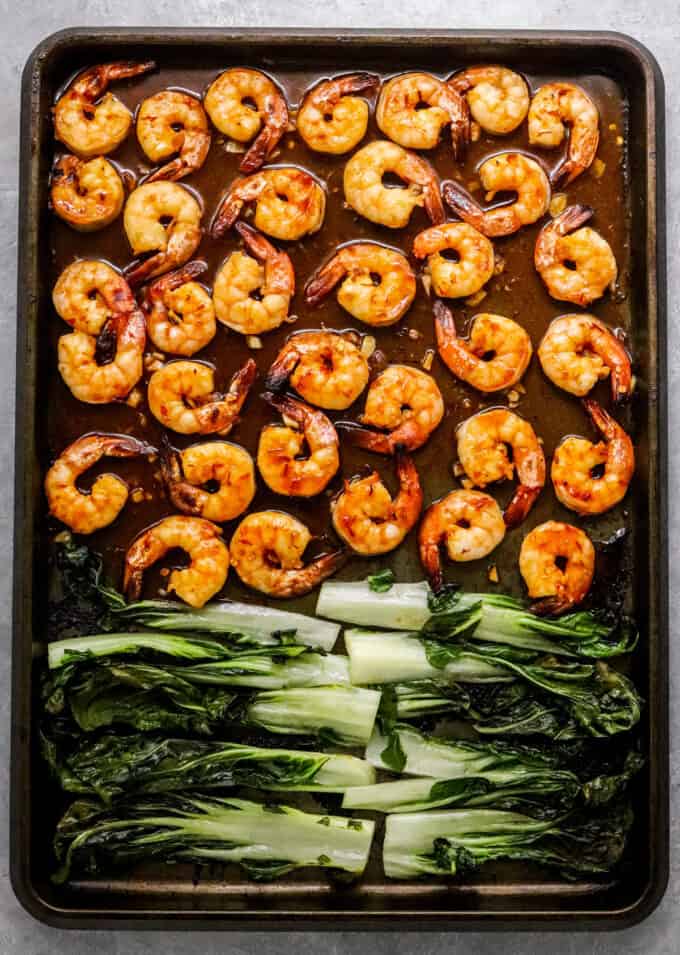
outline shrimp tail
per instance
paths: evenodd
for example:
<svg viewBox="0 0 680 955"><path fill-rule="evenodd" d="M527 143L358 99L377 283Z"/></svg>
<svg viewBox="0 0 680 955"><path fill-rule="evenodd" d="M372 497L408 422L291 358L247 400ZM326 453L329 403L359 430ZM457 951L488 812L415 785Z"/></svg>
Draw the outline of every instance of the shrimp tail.
<svg viewBox="0 0 680 955"><path fill-rule="evenodd" d="M150 297L162 296L166 291L173 291L207 271L207 263L201 260L198 260L188 263L180 268L161 276L150 284L147 291Z"/></svg>
<svg viewBox="0 0 680 955"><path fill-rule="evenodd" d="M145 178L144 182L149 183L163 180L166 181L177 181L183 178L187 171L187 162L183 157L179 156L160 167Z"/></svg>
<svg viewBox="0 0 680 955"><path fill-rule="evenodd" d="M507 527L511 529L516 527L525 519L542 489L542 486L529 486L520 484L516 489L512 499L504 511L504 521Z"/></svg>
<svg viewBox="0 0 680 955"><path fill-rule="evenodd" d="M440 349L450 340L457 338L457 332L453 312L441 299L434 299L432 307L435 323L435 328L437 343Z"/></svg>
<svg viewBox="0 0 680 955"><path fill-rule="evenodd" d="M435 594L441 591L444 584L444 580L440 549L444 537L441 532L434 533L431 524L431 510L429 510L422 521L419 532L419 552L422 565L428 579L431 589Z"/></svg>
<svg viewBox="0 0 680 955"><path fill-rule="evenodd" d="M187 482L184 476L180 454L172 447L166 434L163 434L160 453L161 473L168 496L173 506L183 513L200 517L201 511L201 504L199 498L201 489Z"/></svg>
<svg viewBox="0 0 680 955"><path fill-rule="evenodd" d="M304 291L306 303L311 306L319 304L346 275L347 271L339 255L335 255L324 265L313 274L306 284Z"/></svg>
<svg viewBox="0 0 680 955"><path fill-rule="evenodd" d="M265 387L268 391L277 392L282 390L286 385L290 377L299 361L299 355L294 346L284 350L271 366L265 380Z"/></svg>
<svg viewBox="0 0 680 955"><path fill-rule="evenodd" d="M379 75L366 72L358 72L344 77L339 78L338 83L342 90L343 95L364 92L372 92L378 89L381 81Z"/></svg>
<svg viewBox="0 0 680 955"><path fill-rule="evenodd" d="M564 236L574 231L582 226L592 218L594 211L591 207L584 205L576 204L565 209L550 225L559 235Z"/></svg>
<svg viewBox="0 0 680 955"><path fill-rule="evenodd" d="M570 600L563 596L556 595L549 597L541 598L530 605L530 611L538 616L557 616L572 608L576 601Z"/></svg>
<svg viewBox="0 0 680 955"><path fill-rule="evenodd" d="M268 97L264 110L265 114L263 121L262 129L239 164L240 171L249 174L256 172L272 154L287 128L289 117L284 97L279 95L272 97Z"/></svg>
<svg viewBox="0 0 680 955"><path fill-rule="evenodd" d="M246 247L258 261L265 262L270 258L278 254L274 246L260 233L253 227L246 223L238 220L234 225L234 229L242 239Z"/></svg>
<svg viewBox="0 0 680 955"><path fill-rule="evenodd" d="M161 268L165 259L165 252L159 252L141 261L137 261L132 263L123 270L126 280L131 287L135 288L142 284L149 278L153 276L158 268Z"/></svg>
<svg viewBox="0 0 680 955"><path fill-rule="evenodd" d="M449 180L442 185L442 193L444 200L456 215L463 219L472 221L473 217L480 217L483 213L481 208L464 188L463 186L456 182Z"/></svg>
<svg viewBox="0 0 680 955"><path fill-rule="evenodd" d="M124 79L132 78L156 69L158 64L151 60L140 63L132 61L118 61L93 67L82 74L75 81L72 88L77 90L79 94L93 103L101 97L111 82Z"/></svg>
<svg viewBox="0 0 680 955"><path fill-rule="evenodd" d="M130 603L136 601L141 597L143 578L143 568L134 566L129 560L126 560L124 572L123 589L125 596Z"/></svg>
<svg viewBox="0 0 680 955"><path fill-rule="evenodd" d="M452 143L453 157L456 162L462 162L464 158L471 140L471 124L469 107L466 98L453 88L449 87L452 95L456 101L457 107L456 115L452 117L450 130Z"/></svg>
<svg viewBox="0 0 680 955"><path fill-rule="evenodd" d="M234 225L243 207L243 200L238 197L236 188L243 179L234 183L229 191L225 196L217 209L209 230L209 235L213 238L219 238Z"/></svg>
<svg viewBox="0 0 680 955"><path fill-rule="evenodd" d="M337 422L336 429L343 432L354 446L377 453L388 455L394 453L394 447L392 435L377 431L352 422Z"/></svg>
<svg viewBox="0 0 680 955"><path fill-rule="evenodd" d="M237 399L238 409L242 406L256 378L257 372L257 366L255 361L250 357L241 368L236 371L231 380L228 391L228 395Z"/></svg>
<svg viewBox="0 0 680 955"><path fill-rule="evenodd" d="M286 416L294 420L298 426L303 426L309 414L310 410L304 403L295 399L288 395L281 395L268 391L266 391L261 394L262 399L276 409L282 416Z"/></svg>
<svg viewBox="0 0 680 955"><path fill-rule="evenodd" d="M440 225L446 220L446 214L442 200L438 182L435 180L426 184L423 188L424 208L433 225Z"/></svg>

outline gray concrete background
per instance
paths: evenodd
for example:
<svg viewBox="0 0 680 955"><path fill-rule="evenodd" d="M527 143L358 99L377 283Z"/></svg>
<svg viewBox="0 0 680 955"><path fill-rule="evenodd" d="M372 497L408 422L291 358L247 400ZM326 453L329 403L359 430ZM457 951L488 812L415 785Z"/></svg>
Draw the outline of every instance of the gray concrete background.
<svg viewBox="0 0 680 955"><path fill-rule="evenodd" d="M669 363L671 396L680 380L680 329L674 320L680 296L680 261L676 255L680 242L680 7L677 0L598 0L542 0L534 5L514 0L479 0L468 5L450 0L421 0L417 3L391 0L278 0L252 0L248 5L210 0L119 2L112 0L52 0L51 4L32 0L0 0L0 305L0 551L7 567L11 550L12 515L15 294L19 85L22 66L35 44L54 31L68 26L103 25L347 27L600 29L627 32L647 45L658 59L666 80L669 256ZM388 936L360 934L127 933L63 933L39 925L18 906L9 884L7 851L10 607L11 582L9 572L0 576L0 647L0 917L0 955L53 955L64 952L80 955L96 949L99 955L177 955L196 947L206 955L225 951L247 955L265 950L271 955L288 952L379 955L395 949L425 955L446 950L481 955L504 952L614 955L677 955L680 948L680 770L675 757L680 755L680 648L672 645L672 754L672 865L669 891L657 911L644 924L619 934L450 934ZM680 529L680 499L676 486L680 476L680 440L671 441L671 543ZM680 618L680 567L671 563L671 621ZM680 393L671 403L671 435L678 435Z"/></svg>

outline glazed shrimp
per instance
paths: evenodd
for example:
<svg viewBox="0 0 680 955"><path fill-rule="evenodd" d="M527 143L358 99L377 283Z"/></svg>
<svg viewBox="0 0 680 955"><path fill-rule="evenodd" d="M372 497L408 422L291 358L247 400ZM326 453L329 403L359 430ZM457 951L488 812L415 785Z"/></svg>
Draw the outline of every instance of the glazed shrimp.
<svg viewBox="0 0 680 955"><path fill-rule="evenodd" d="M287 382L308 402L324 409L345 410L357 399L368 383L369 373L368 362L360 350L347 336L334 332L311 331L292 335L280 351L270 369L265 384L269 390L280 392Z"/></svg>
<svg viewBox="0 0 680 955"><path fill-rule="evenodd" d="M89 492L83 492L76 486L77 479L104 456L120 458L127 458L152 454L156 450L147 444L129 436L90 434L78 439L66 448L48 470L44 483L50 514L79 534L90 534L112 523L125 505L129 492L126 482L114 474L101 474L95 479Z"/></svg>
<svg viewBox="0 0 680 955"><path fill-rule="evenodd" d="M186 568L173 570L169 575L166 590L176 593L178 597L194 608L200 608L223 587L226 581L230 564L229 551L221 537L222 529L207 520L196 517L172 516L163 519L139 535L128 549L125 560L124 581L124 590L128 599L134 601L141 596L143 572L172 550L181 549L188 554L191 563Z"/></svg>
<svg viewBox="0 0 680 955"><path fill-rule="evenodd" d="M445 216L439 189L439 182L436 172L426 160L394 143L386 141L375 141L365 146L353 155L344 168L344 190L346 202L358 213L370 221L393 229L404 228L408 223L414 209L423 206L432 223L443 223ZM405 183L404 187L386 187L383 183L383 177L388 173L393 173Z"/></svg>
<svg viewBox="0 0 680 955"><path fill-rule="evenodd" d="M326 194L323 187L308 171L292 166L280 166L268 168L245 178L235 180L218 208L211 227L211 234L214 238L219 237L234 224L246 204L255 203L254 225L259 230L276 239L287 241L296 241L319 230L323 222L326 204Z"/></svg>
<svg viewBox="0 0 680 955"><path fill-rule="evenodd" d="M235 331L248 335L257 335L277 328L288 319L290 302L295 290L295 275L292 263L287 253L278 250L253 228L241 221L234 226L251 255L238 251L233 252L219 270L214 282L213 296L217 318L223 324Z"/></svg>
<svg viewBox="0 0 680 955"><path fill-rule="evenodd" d="M458 337L453 313L442 301L436 300L433 306L437 344L440 356L454 375L478 390L487 393L509 388L519 382L528 367L532 354L532 345L529 335L519 324L503 316L487 313L481 313L473 317L467 341Z"/></svg>
<svg viewBox="0 0 680 955"><path fill-rule="evenodd" d="M465 222L450 222L424 230L416 236L413 245L413 255L419 259L426 258L425 274L430 278L432 287L436 295L448 298L456 298L470 296L480 290L490 279L494 272L495 262L493 246L487 237ZM444 257L441 253L448 250L455 252L458 256L455 261Z"/></svg>
<svg viewBox="0 0 680 955"><path fill-rule="evenodd" d="M139 63L129 62L115 62L93 67L79 74L56 103L54 114L55 136L79 157L88 158L112 152L121 144L128 134L132 123L132 115L126 106L106 90L111 82L134 77L155 69L156 64L152 61Z"/></svg>
<svg viewBox="0 0 680 955"><path fill-rule="evenodd" d="M134 254L154 253L138 264L130 267L126 272L128 280L133 286L184 264L193 254L201 239L201 207L191 192L182 186L172 182L146 182L134 190L130 195L125 206L123 223L128 240Z"/></svg>
<svg viewBox="0 0 680 955"><path fill-rule="evenodd" d="M365 477L344 482L344 490L331 502L331 513L334 528L340 537L356 552L366 556L373 556L390 552L399 546L416 523L421 512L423 496L418 474L412 459L401 453L397 453L395 460L399 489L394 499L376 471Z"/></svg>
<svg viewBox="0 0 680 955"><path fill-rule="evenodd" d="M172 505L184 513L201 517L216 523L229 521L241 515L252 502L256 490L253 458L245 449L236 444L220 441L194 444L177 453L167 442L161 454L162 474Z"/></svg>
<svg viewBox="0 0 680 955"><path fill-rule="evenodd" d="M302 522L281 511L268 510L251 514L244 518L235 531L230 544L232 563L240 579L247 585L272 597L285 598L301 596L307 593L336 571L346 560L344 551L338 550L315 559L305 566L302 557L313 536Z"/></svg>
<svg viewBox="0 0 680 955"><path fill-rule="evenodd" d="M305 300L310 305L316 305L340 282L337 294L338 303L355 318L369 325L377 327L391 325L398 321L408 310L416 294L416 278L407 259L400 251L371 242L355 242L341 247L310 279L305 288Z"/></svg>
<svg viewBox="0 0 680 955"><path fill-rule="evenodd" d="M340 423L339 427L346 431L355 445L383 454L392 454L400 449L410 451L421 447L440 423L444 414L444 402L437 383L432 376L418 369L410 366L391 364L373 380L368 390L364 413L360 417L361 426Z"/></svg>
<svg viewBox="0 0 680 955"><path fill-rule="evenodd" d="M486 191L486 201L492 201L497 192L513 192L517 194L516 201L489 209L483 209L461 185L451 180L443 185L443 197L456 214L485 235L490 237L510 235L527 225L534 223L546 213L550 200L551 192L549 180L539 163L521 153L506 152L492 157L484 161L479 168L478 173L482 186Z"/></svg>
<svg viewBox="0 0 680 955"><path fill-rule="evenodd" d="M260 433L257 457L258 468L267 485L276 493L289 496L310 497L322 492L336 473L340 465L338 435L331 421L320 411L290 397L265 393L262 397L281 413L285 423L268 425ZM306 445L307 453L303 454Z"/></svg>
<svg viewBox="0 0 680 955"><path fill-rule="evenodd" d="M443 129L448 125L450 129L454 159L461 160L470 139L470 126L469 111L465 98L456 90L431 74L412 72L391 79L383 85L376 109L376 121L382 132L400 146L412 149L433 149L439 142Z"/></svg>
<svg viewBox="0 0 680 955"><path fill-rule="evenodd" d="M118 217L123 207L125 193L122 180L116 168L105 158L99 157L86 161L70 155L59 158L53 168L50 187L50 201L52 209L60 218L77 231L90 232L105 228Z"/></svg>
<svg viewBox="0 0 680 955"><path fill-rule="evenodd" d="M538 600L531 608L534 613L547 614L558 614L570 609L585 598L593 579L595 564L595 552L592 542L582 530L569 524L555 521L549 521L534 528L522 541L519 558L519 568L528 590L529 596Z"/></svg>
<svg viewBox="0 0 680 955"><path fill-rule="evenodd" d="M369 73L355 73L322 81L306 93L296 117L296 127L307 146L317 152L338 155L346 153L358 145L366 133L369 115L369 105L364 99L353 94L360 93L373 93L380 85L380 77Z"/></svg>
<svg viewBox="0 0 680 955"><path fill-rule="evenodd" d="M454 75L448 82L449 87L466 97L470 112L473 118L484 131L495 135L506 135L514 131L523 121L527 114L530 102L528 87L523 77L508 68L492 65L472 67Z"/></svg>
<svg viewBox="0 0 680 955"><path fill-rule="evenodd" d="M451 561L464 562L481 559L491 553L502 541L507 530L501 510L496 501L486 493L472 490L454 490L442 499L432 504L426 511L420 526L418 535L420 559L434 592L440 590L443 584L443 573L440 550L444 544Z"/></svg>
<svg viewBox="0 0 680 955"><path fill-rule="evenodd" d="M581 87L565 82L557 82L542 86L533 97L528 116L529 141L531 145L552 148L560 146L569 128L569 140L565 159L551 174L551 181L566 186L591 165L595 157L599 142L599 113L594 103Z"/></svg>
<svg viewBox="0 0 680 955"><path fill-rule="evenodd" d="M595 300L603 296L607 288L613 289L617 276L617 264L610 245L601 235L589 227L579 228L593 216L593 210L587 206L575 205L569 207L543 227L537 238L534 255L535 265L551 297L585 307Z"/></svg>
<svg viewBox="0 0 680 955"><path fill-rule="evenodd" d="M204 96L204 106L213 123L221 133L240 143L253 142L238 166L245 173L252 173L259 169L266 160L270 159L288 126L289 116L285 97L273 81L260 71L243 68L225 70L210 86Z"/></svg>
<svg viewBox="0 0 680 955"><path fill-rule="evenodd" d="M620 425L594 400L584 399L584 406L593 424L605 439L595 444L584 438L572 436L567 437L556 447L551 466L551 477L557 497L564 506L583 515L600 514L612 508L622 500L626 493L634 472L635 460L632 441Z"/></svg>
<svg viewBox="0 0 680 955"><path fill-rule="evenodd" d="M187 93L171 90L163 90L149 97L142 102L137 115L136 132L140 146L149 160L154 163L170 160L148 177L146 181L167 180L176 181L200 169L206 159L211 143L207 117L200 101Z"/></svg>
<svg viewBox="0 0 680 955"><path fill-rule="evenodd" d="M516 414L505 408L493 408L476 414L464 421L458 428L457 437L458 456L466 474L475 485L483 488L491 483L505 479L511 480L515 471L519 484L503 515L507 527L515 527L525 518L545 484L545 459L542 447L531 425Z"/></svg>
<svg viewBox="0 0 680 955"><path fill-rule="evenodd" d="M179 360L168 363L152 374L148 384L147 398L151 412L163 426L182 434L219 434L224 436L232 429L256 376L256 363L250 358L235 374L226 393L217 393L214 388L214 369L200 362Z"/></svg>
<svg viewBox="0 0 680 955"><path fill-rule="evenodd" d="M555 385L572 394L582 397L588 394L598 381L610 377L612 399L617 403L629 397L632 393L633 381L630 357L621 341L605 324L592 315L585 314L567 314L552 321L538 347L537 354L544 373Z"/></svg>
<svg viewBox="0 0 680 955"><path fill-rule="evenodd" d="M210 294L193 279L205 272L208 266L203 261L194 261L157 279L146 288L142 306L146 315L148 336L159 350L175 355L191 356L206 346L213 339L216 332L215 311Z"/></svg>
<svg viewBox="0 0 680 955"><path fill-rule="evenodd" d="M128 284L122 276L104 261L84 259L76 261L67 266L60 275L53 289L52 298L55 309L61 318L69 325L76 330L92 336L97 336L108 322L122 309L128 312L133 311L135 307L134 298Z"/></svg>

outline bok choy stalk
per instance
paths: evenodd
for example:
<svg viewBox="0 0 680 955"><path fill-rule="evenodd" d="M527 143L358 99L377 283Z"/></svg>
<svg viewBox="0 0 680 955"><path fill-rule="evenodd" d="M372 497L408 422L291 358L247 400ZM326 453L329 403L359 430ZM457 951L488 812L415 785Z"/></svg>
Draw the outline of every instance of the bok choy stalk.
<svg viewBox="0 0 680 955"><path fill-rule="evenodd" d="M182 792L195 788L205 789L228 786L247 786L273 790L342 792L350 786L370 786L375 780L375 771L369 763L354 756L307 751L266 748L237 743L169 738L137 734L126 736L107 733L94 740L88 737L79 737L75 747L69 750L57 739L42 733L42 752L63 790L99 798L108 803L125 795Z"/></svg>
<svg viewBox="0 0 680 955"><path fill-rule="evenodd" d="M497 859L532 861L555 867L566 877L573 877L580 873L600 874L609 872L621 859L632 822L632 812L627 805L617 805L598 815L575 810L557 818L538 820L524 814L502 810L478 809L421 812L391 815L387 817L383 853L383 864L386 877L408 879L425 875L464 876L485 862Z"/></svg>
<svg viewBox="0 0 680 955"><path fill-rule="evenodd" d="M394 584L387 590L376 591L370 582L327 581L322 586L317 605L318 615L364 627L415 631L422 637L454 638L497 643L559 655L604 658L630 652L637 644L637 633L629 620L601 612L578 611L556 618L538 616L519 600L505 595L466 593L449 586L435 596L425 582Z"/></svg>
<svg viewBox="0 0 680 955"><path fill-rule="evenodd" d="M291 807L257 803L235 798L220 798L189 793L185 795L161 795L120 802L110 810L83 799L74 802L59 823L55 838L55 851L61 866L52 879L57 883L64 883L73 871L93 873L152 859L201 863L239 863L254 879L273 879L299 868L311 866L344 871L357 876L365 870L375 825L372 821L306 813Z"/></svg>

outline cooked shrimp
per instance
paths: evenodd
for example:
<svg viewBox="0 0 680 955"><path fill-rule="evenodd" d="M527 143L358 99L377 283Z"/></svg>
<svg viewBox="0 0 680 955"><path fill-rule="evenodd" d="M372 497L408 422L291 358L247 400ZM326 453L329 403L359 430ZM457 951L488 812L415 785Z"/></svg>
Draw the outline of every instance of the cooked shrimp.
<svg viewBox="0 0 680 955"><path fill-rule="evenodd" d="M369 325L378 327L394 324L407 312L416 294L416 278L407 259L400 251L372 242L354 242L340 248L310 279L305 288L305 299L308 304L316 305L340 282L336 297L340 305L355 318Z"/></svg>
<svg viewBox="0 0 680 955"><path fill-rule="evenodd" d="M252 173L259 169L266 160L270 159L287 128L289 119L288 109L284 95L272 80L260 71L243 68L233 68L221 73L208 89L204 98L205 108L213 123L221 133L240 143L253 142L238 166L244 173Z"/></svg>
<svg viewBox="0 0 680 955"><path fill-rule="evenodd" d="M285 241L295 241L320 229L325 215L326 191L313 175L303 169L291 166L269 167L248 177L235 180L217 210L211 228L212 237L219 237L234 224L245 204L255 203L254 226L273 238Z"/></svg>
<svg viewBox="0 0 680 955"><path fill-rule="evenodd" d="M356 552L366 556L373 556L390 552L400 545L408 533L415 525L421 512L423 496L418 474L412 459L401 453L397 453L395 460L399 489L394 499L376 471L365 477L344 482L344 489L331 504L333 526L340 537Z"/></svg>
<svg viewBox="0 0 680 955"><path fill-rule="evenodd" d="M603 295L607 288L613 288L617 277L617 264L610 245L600 234L588 227L579 228L593 216L593 210L587 206L575 205L569 207L542 228L536 242L534 257L535 266L544 282L549 293L553 298L585 307Z"/></svg>
<svg viewBox="0 0 680 955"><path fill-rule="evenodd" d="M472 490L454 490L445 497L429 506L420 525L418 537L421 562L435 592L442 588L443 582L440 548L445 545L449 558L457 563L481 559L489 554L498 546L505 536L506 527L501 510L496 501L486 493Z"/></svg>
<svg viewBox="0 0 680 955"><path fill-rule="evenodd" d="M590 587L594 575L595 553L592 542L582 530L569 524L555 521L549 521L534 528L523 540L519 557L519 569L528 589L529 596L539 600L531 609L536 613L549 614L558 614L570 609L584 599Z"/></svg>
<svg viewBox="0 0 680 955"><path fill-rule="evenodd" d="M199 362L179 360L168 363L152 374L148 384L148 401L151 412L163 426L182 434L202 433L226 435L234 425L256 376L256 363L250 358L235 374L226 393L219 393L214 390L214 368Z"/></svg>
<svg viewBox="0 0 680 955"><path fill-rule="evenodd" d="M214 282L213 295L216 314L219 321L235 331L248 335L257 335L277 328L288 319L290 302L295 290L295 275L292 263L287 253L278 250L253 228L242 222L238 222L235 227L251 255L238 251L233 252L219 270Z"/></svg>
<svg viewBox="0 0 680 955"><path fill-rule="evenodd" d="M506 152L492 157L484 161L479 168L478 173L482 186L486 191L486 201L493 201L497 192L514 192L518 196L513 202L484 210L461 185L452 181L446 182L443 187L444 198L456 214L485 235L492 237L509 235L517 231L523 226L533 224L546 213L550 200L551 192L549 180L539 163L521 153Z"/></svg>
<svg viewBox="0 0 680 955"><path fill-rule="evenodd" d="M442 223L445 216L439 189L439 181L435 170L426 160L394 143L387 141L375 141L365 146L353 155L344 168L344 190L346 202L358 213L374 223L395 229L404 228L408 223L414 209L422 206L433 223ZM388 187L383 184L383 177L388 173L393 173L407 185L401 187Z"/></svg>
<svg viewBox="0 0 680 955"><path fill-rule="evenodd" d="M132 123L132 115L126 106L118 99L106 91L111 82L134 77L155 69L156 64L152 61L139 63L129 62L114 62L90 68L79 74L56 103L54 114L55 136L74 153L84 158L88 158L112 152L121 144L128 134Z"/></svg>
<svg viewBox="0 0 680 955"><path fill-rule="evenodd" d="M595 444L582 437L571 436L564 438L555 451L551 467L551 477L557 497L564 506L583 515L600 514L612 508L622 500L626 493L634 472L635 460L632 441L620 425L594 400L584 399L584 404L593 424L605 439Z"/></svg>
<svg viewBox="0 0 680 955"><path fill-rule="evenodd" d="M493 275L495 263L493 246L487 237L465 222L449 222L425 230L416 236L413 245L413 253L418 259L427 258L425 273L431 280L432 287L436 295L449 298L457 298L472 295L481 289ZM458 256L454 261L440 254L446 250L452 251Z"/></svg>
<svg viewBox="0 0 680 955"><path fill-rule="evenodd" d="M78 478L104 456L126 458L151 454L156 450L147 444L129 436L90 434L78 439L66 448L48 470L44 484L50 513L78 534L89 534L112 523L121 511L127 500L129 491L126 482L114 474L102 474L97 477L88 492L81 491L76 484Z"/></svg>
<svg viewBox="0 0 680 955"><path fill-rule="evenodd" d="M60 218L77 231L88 232L105 228L118 217L123 207L125 193L122 180L116 168L105 158L98 157L85 161L71 155L60 157L53 167L50 189L50 200L52 209Z"/></svg>
<svg viewBox="0 0 680 955"><path fill-rule="evenodd" d="M210 294L193 279L207 270L207 264L201 261L193 261L175 271L165 274L151 283L146 290L142 306L146 314L148 335L157 348L174 355L191 356L203 348L213 339L216 332L215 311Z"/></svg>
<svg viewBox="0 0 680 955"><path fill-rule="evenodd" d="M124 590L129 600L137 600L141 595L143 572L173 549L181 549L189 555L190 563L187 568L173 570L169 575L166 590L174 593L192 607L200 608L221 589L226 581L230 562L228 549L221 537L222 529L207 520L196 517L172 516L163 519L139 535L128 549L125 561Z"/></svg>
<svg viewBox="0 0 680 955"><path fill-rule="evenodd" d="M443 302L436 300L433 306L437 344L440 356L454 375L482 392L489 393L509 388L519 382L528 367L532 354L532 345L529 335L519 324L503 316L489 313L481 313L473 317L467 341L458 337L453 313Z"/></svg>
<svg viewBox="0 0 680 955"><path fill-rule="evenodd" d="M134 254L154 253L140 263L126 270L128 281L134 285L184 264L193 254L201 240L201 207L191 192L177 183L161 181L144 183L131 193L125 206L123 223L128 240Z"/></svg>
<svg viewBox="0 0 680 955"><path fill-rule="evenodd" d="M612 397L615 402L622 401L632 393L633 381L630 358L622 342L603 322L588 314L567 314L552 321L539 346L537 352L544 373L555 385L572 394L582 397L588 394L598 381L610 377Z"/></svg>
<svg viewBox="0 0 680 955"><path fill-rule="evenodd" d="M464 421L458 428L457 437L458 456L465 472L475 485L483 488L491 483L505 479L511 480L515 471L519 483L504 515L506 526L515 527L525 518L545 483L545 459L542 447L531 425L516 414L505 408L493 408L478 413Z"/></svg>
<svg viewBox="0 0 680 955"><path fill-rule="evenodd" d="M392 78L383 85L376 109L376 121L382 132L399 145L411 149L433 149L439 143L444 127L450 126L454 159L461 160L470 138L469 110L464 96L439 79L428 73L411 72Z"/></svg>
<svg viewBox="0 0 680 955"><path fill-rule="evenodd" d="M307 146L314 151L336 155L344 154L354 148L363 138L366 133L369 115L369 105L364 99L352 94L374 92L380 84L380 77L369 73L354 73L321 82L306 93L296 117L296 127Z"/></svg>
<svg viewBox="0 0 680 955"><path fill-rule="evenodd" d="M170 160L148 177L147 182L159 180L178 180L200 169L207 156L211 141L207 118L201 102L192 95L174 90L163 90L143 100L137 115L136 128L138 141L147 158L154 163Z"/></svg>
<svg viewBox="0 0 680 955"><path fill-rule="evenodd" d="M338 435L331 421L320 411L290 397L266 393L262 396L283 415L284 423L268 425L260 433L257 457L258 468L267 485L278 494L303 497L311 497L322 492L336 473L340 464Z"/></svg>
<svg viewBox="0 0 680 955"><path fill-rule="evenodd" d="M541 87L533 97L528 116L529 141L531 145L552 148L560 146L569 128L569 139L566 157L550 177L553 182L566 186L590 166L596 156L599 140L599 113L594 103L581 87L565 82L554 82Z"/></svg>
<svg viewBox="0 0 680 955"><path fill-rule="evenodd" d="M252 502L256 490L253 458L244 448L230 442L213 441L192 445L178 452L166 444L161 455L162 474L172 504L183 513L198 516L217 523L229 521L241 515Z"/></svg>
<svg viewBox="0 0 680 955"><path fill-rule="evenodd" d="M304 566L302 557L312 538L307 526L291 516L280 511L268 510L249 514L237 527L230 544L233 565L241 580L247 585L272 597L284 598L301 596L307 593L336 571L345 561L345 553L340 550L321 556Z"/></svg>
<svg viewBox="0 0 680 955"><path fill-rule="evenodd" d="M369 388L364 412L360 417L361 427L350 424L338 425L347 431L354 444L375 452L391 454L400 449L411 451L421 447L440 423L444 414L444 402L437 383L432 376L416 368L395 364L389 366L374 379Z"/></svg>
<svg viewBox="0 0 680 955"><path fill-rule="evenodd" d="M280 351L270 369L265 382L267 388L279 392L287 382L308 402L324 409L345 410L357 399L368 383L369 373L368 362L360 350L347 336L334 332L311 331L293 334Z"/></svg>
<svg viewBox="0 0 680 955"><path fill-rule="evenodd" d="M135 307L134 298L128 284L122 276L105 262L98 260L77 260L66 267L60 275L53 289L52 298L55 309L61 318L74 329L89 335L97 336L106 324L122 309L131 312Z"/></svg>
<svg viewBox="0 0 680 955"><path fill-rule="evenodd" d="M529 92L526 81L519 74L505 67L492 65L472 67L454 75L448 82L450 87L466 97L472 118L487 132L496 135L506 135L512 132L523 122L529 108Z"/></svg>

